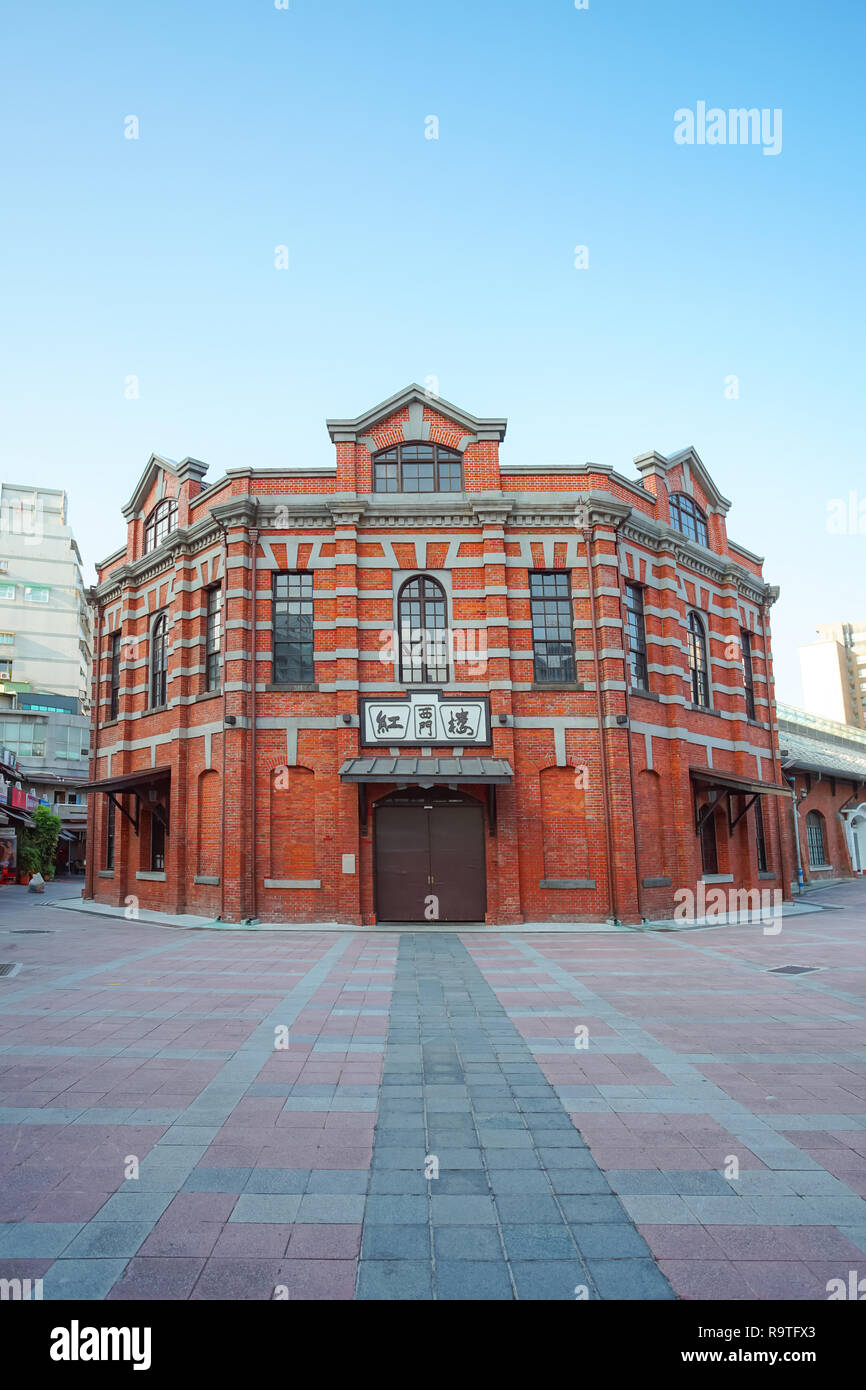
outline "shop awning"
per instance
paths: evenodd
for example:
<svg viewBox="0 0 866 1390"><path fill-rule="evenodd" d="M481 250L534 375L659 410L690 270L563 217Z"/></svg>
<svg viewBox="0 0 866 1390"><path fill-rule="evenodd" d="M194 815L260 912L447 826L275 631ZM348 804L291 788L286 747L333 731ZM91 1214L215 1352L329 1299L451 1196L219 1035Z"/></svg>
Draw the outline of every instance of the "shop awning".
<svg viewBox="0 0 866 1390"><path fill-rule="evenodd" d="M17 808L4 806L5 814L26 827L33 827L36 823L28 813Z"/></svg>
<svg viewBox="0 0 866 1390"><path fill-rule="evenodd" d="M746 795L760 795L764 794L790 796L790 787L724 772L720 772L710 768L692 768L688 771L693 782L718 789Z"/></svg>
<svg viewBox="0 0 866 1390"><path fill-rule="evenodd" d="M161 819L167 834L169 830L168 808L160 804L155 794L157 786L165 788L170 782L171 768L168 764L138 770L128 773L80 784L79 790L104 792L116 807L132 824L137 835L139 831L139 803L146 799L151 805L151 813ZM135 796L134 814L130 814L118 796L126 793Z"/></svg>
<svg viewBox="0 0 866 1390"><path fill-rule="evenodd" d="M695 807L695 830L699 835L705 822L715 813L716 808L726 799L727 805L728 832L731 836L736 826L751 808L760 795L790 796L790 788L774 783L714 770L706 767L698 768L691 767L689 771L693 787ZM699 808L697 804L697 790L701 787L722 793L722 796L710 799ZM745 799L739 809L735 808L733 798L740 795Z"/></svg>
<svg viewBox="0 0 866 1390"><path fill-rule="evenodd" d="M400 783L416 785L451 784L507 784L513 780L513 771L507 760L495 758L453 757L448 758L402 757L389 756L351 759L345 762L340 769L340 780L361 783Z"/></svg>
<svg viewBox="0 0 866 1390"><path fill-rule="evenodd" d="M168 780L171 776L171 767L166 765L140 769L129 773L78 784L75 790L88 791L99 791L109 793L135 792L139 788L149 787Z"/></svg>

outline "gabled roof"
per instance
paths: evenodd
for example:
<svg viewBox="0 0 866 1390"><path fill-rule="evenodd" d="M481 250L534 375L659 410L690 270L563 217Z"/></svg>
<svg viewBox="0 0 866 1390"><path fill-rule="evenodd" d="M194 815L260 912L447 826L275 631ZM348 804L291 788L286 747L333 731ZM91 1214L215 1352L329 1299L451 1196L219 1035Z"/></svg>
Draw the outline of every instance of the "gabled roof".
<svg viewBox="0 0 866 1390"><path fill-rule="evenodd" d="M358 416L350 419L328 419L326 423L332 442L352 442L367 435L374 426L395 413L408 408L420 423L423 407L430 407L445 418L460 426L466 435L478 438L494 438L501 441L505 435L507 424L506 419L477 418L461 408L434 395L415 382L401 391Z"/></svg>
<svg viewBox="0 0 866 1390"><path fill-rule="evenodd" d="M708 500L725 515L730 508L732 502L721 494L693 445L668 456L667 463L669 468L681 464L687 464L690 471L697 479Z"/></svg>
<svg viewBox="0 0 866 1390"><path fill-rule="evenodd" d="M179 462L152 453L129 501L122 509L125 519L130 520L136 515L161 472L165 472L183 481L190 476L200 479L207 470L208 465L200 461L188 457Z"/></svg>
<svg viewBox="0 0 866 1390"><path fill-rule="evenodd" d="M657 471L665 473L671 468L683 464L687 465L689 471L697 480L711 505L725 516L731 505L730 500L721 494L694 447L691 445L667 457L655 451L636 457L634 463L640 473L645 475Z"/></svg>

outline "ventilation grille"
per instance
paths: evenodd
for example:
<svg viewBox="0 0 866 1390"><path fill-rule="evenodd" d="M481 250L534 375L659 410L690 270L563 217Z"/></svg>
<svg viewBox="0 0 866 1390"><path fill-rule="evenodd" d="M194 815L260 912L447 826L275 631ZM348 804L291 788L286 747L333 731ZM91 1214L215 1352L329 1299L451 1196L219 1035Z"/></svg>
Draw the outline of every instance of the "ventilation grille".
<svg viewBox="0 0 866 1390"><path fill-rule="evenodd" d="M7 977L15 975L20 969L20 963L6 963L4 964L0 964L0 976Z"/></svg>

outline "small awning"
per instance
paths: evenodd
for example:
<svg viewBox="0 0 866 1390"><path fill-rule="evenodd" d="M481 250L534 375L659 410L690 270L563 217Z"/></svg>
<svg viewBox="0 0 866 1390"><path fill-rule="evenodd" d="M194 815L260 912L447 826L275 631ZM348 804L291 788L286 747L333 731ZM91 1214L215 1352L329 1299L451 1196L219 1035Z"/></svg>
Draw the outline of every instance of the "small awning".
<svg viewBox="0 0 866 1390"><path fill-rule="evenodd" d="M771 795L790 796L790 788L774 783L741 776L704 767L700 768L689 768L691 780L695 783L745 795Z"/></svg>
<svg viewBox="0 0 866 1390"><path fill-rule="evenodd" d="M145 768L129 773L78 784L76 790L112 793L134 792L141 787L147 787L169 780L171 776L171 767L167 765L157 767Z"/></svg>
<svg viewBox="0 0 866 1390"><path fill-rule="evenodd" d="M495 758L455 757L446 758L404 757L390 757L353 758L345 762L340 769L340 780L361 783L393 782L417 785L470 783L477 784L502 784L512 782L514 774L508 760Z"/></svg>
<svg viewBox="0 0 866 1390"><path fill-rule="evenodd" d="M8 806L4 807L6 815L19 822L26 827L33 827L35 822L29 814L22 810Z"/></svg>

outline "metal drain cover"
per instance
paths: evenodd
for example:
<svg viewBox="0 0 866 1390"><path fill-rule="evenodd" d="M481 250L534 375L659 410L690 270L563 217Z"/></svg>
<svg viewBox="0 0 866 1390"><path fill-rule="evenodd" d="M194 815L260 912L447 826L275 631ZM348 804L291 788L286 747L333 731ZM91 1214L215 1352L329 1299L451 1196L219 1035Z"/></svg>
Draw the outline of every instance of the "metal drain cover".
<svg viewBox="0 0 866 1390"><path fill-rule="evenodd" d="M6 963L4 964L0 964L0 976L7 977L15 975L21 968L19 963Z"/></svg>
<svg viewBox="0 0 866 1390"><path fill-rule="evenodd" d="M12 929L11 934L54 934L54 929Z"/></svg>
<svg viewBox="0 0 866 1390"><path fill-rule="evenodd" d="M773 968L769 973L777 973L785 975L800 975L808 973L813 973L820 967L805 967L793 965L785 965L787 966Z"/></svg>

